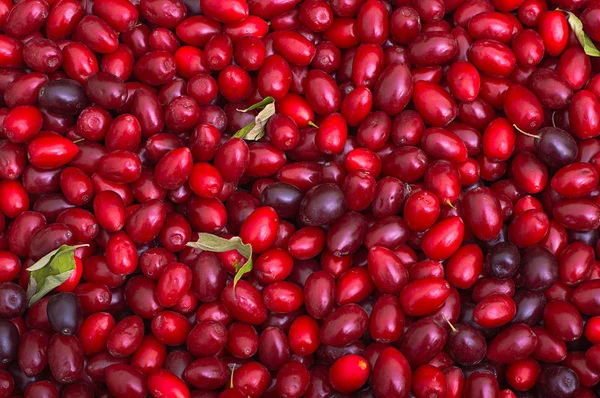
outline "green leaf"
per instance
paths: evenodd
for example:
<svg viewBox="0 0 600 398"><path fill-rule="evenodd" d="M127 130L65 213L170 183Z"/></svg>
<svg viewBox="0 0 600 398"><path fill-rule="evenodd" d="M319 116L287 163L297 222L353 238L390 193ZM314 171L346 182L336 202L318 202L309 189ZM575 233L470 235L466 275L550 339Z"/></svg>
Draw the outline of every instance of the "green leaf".
<svg viewBox="0 0 600 398"><path fill-rule="evenodd" d="M257 141L263 137L265 133L265 128L268 121L275 113L275 104L269 104L256 116L255 120L254 125L250 131L245 135L244 139L248 140Z"/></svg>
<svg viewBox="0 0 600 398"><path fill-rule="evenodd" d="M244 138L250 131L255 126L255 122L252 122L250 123L239 130L231 137L234 138L240 138L244 139Z"/></svg>
<svg viewBox="0 0 600 398"><path fill-rule="evenodd" d="M232 265L236 272L239 270L239 265L240 267L239 260L235 259L232 264Z"/></svg>
<svg viewBox="0 0 600 398"><path fill-rule="evenodd" d="M27 295L30 306L42 298L48 293L66 281L75 269L76 265L74 258L74 251L78 248L88 246L87 244L73 246L63 245L57 249L47 254L27 269L30 273L30 278L27 290Z"/></svg>
<svg viewBox="0 0 600 398"><path fill-rule="evenodd" d="M567 14L568 18L568 22L570 26L573 30L577 37L586 54L590 56L599 57L600 55L600 51L596 47L590 37L584 32L583 25L580 19L571 12L562 10Z"/></svg>
<svg viewBox="0 0 600 398"><path fill-rule="evenodd" d="M237 250L240 254L246 258L251 257L252 251L251 245L243 243L240 237L234 237L227 239L208 233L199 233L199 239L195 242L188 242L187 246L211 252L224 252L232 250Z"/></svg>
<svg viewBox="0 0 600 398"><path fill-rule="evenodd" d="M242 138L246 140L254 141L258 141L264 136L266 124L271 117L275 114L275 105L272 101L264 106L264 109L259 112L255 118L255 120L236 132L233 136L235 138ZM266 99L260 102L264 103ZM251 110L251 107L246 110ZM257 103L253 107L258 105Z"/></svg>
<svg viewBox="0 0 600 398"><path fill-rule="evenodd" d="M200 233L197 242L188 242L187 246L210 252L224 252L232 250L238 251L247 260L242 266L238 268L235 277L234 275L233 291L235 296L235 288L238 282L244 275L253 269L252 254L252 248L250 244L244 244L241 238L236 236L229 239L226 239L212 234L204 233Z"/></svg>
<svg viewBox="0 0 600 398"><path fill-rule="evenodd" d="M71 275L74 270L74 268L65 272L54 275L47 276L42 285L36 285L37 292L30 297L29 301L30 306L41 299L47 294L55 288L59 286L67 280ZM30 291L28 288L28 292Z"/></svg>
<svg viewBox="0 0 600 398"><path fill-rule="evenodd" d="M259 108L264 108L266 105L274 103L274 98L270 96L268 96L261 101L245 109L236 109L237 111L245 113Z"/></svg>
<svg viewBox="0 0 600 398"><path fill-rule="evenodd" d="M247 273L253 270L253 264L251 256L246 263L241 267L237 270L236 274L234 277L233 284L234 292L235 294L235 288L240 279Z"/></svg>

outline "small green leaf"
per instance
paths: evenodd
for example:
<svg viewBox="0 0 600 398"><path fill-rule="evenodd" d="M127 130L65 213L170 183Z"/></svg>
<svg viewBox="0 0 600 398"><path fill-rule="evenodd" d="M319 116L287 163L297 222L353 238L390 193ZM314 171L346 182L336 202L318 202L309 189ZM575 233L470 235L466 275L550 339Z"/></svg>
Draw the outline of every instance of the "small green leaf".
<svg viewBox="0 0 600 398"><path fill-rule="evenodd" d="M237 250L240 254L246 258L251 257L252 251L251 245L243 243L240 237L234 237L227 239L208 233L199 233L198 241L187 243L187 246L200 249L204 251L215 252L224 252L232 250Z"/></svg>
<svg viewBox="0 0 600 398"><path fill-rule="evenodd" d="M274 98L270 96L268 96L261 101L245 109L236 109L237 111L245 113L259 108L264 108L266 105L274 103Z"/></svg>
<svg viewBox="0 0 600 398"><path fill-rule="evenodd" d="M600 51L596 47L590 37L584 32L583 25L580 19L571 12L562 10L567 14L568 18L568 22L571 28L572 28L585 52L588 56L600 57Z"/></svg>
<svg viewBox="0 0 600 398"><path fill-rule="evenodd" d="M42 298L48 293L66 281L74 270L76 266L74 258L74 251L78 248L88 246L87 244L73 246L63 245L57 249L47 254L27 269L30 273L30 278L27 290L27 295L30 306Z"/></svg>
<svg viewBox="0 0 600 398"><path fill-rule="evenodd" d="M258 141L264 136L266 124L271 117L275 114L275 105L271 96L266 99L243 111L246 111L254 109L260 104L265 102L270 97L270 102L266 103L261 111L256 115L255 120L236 132L233 136L235 138L241 138L252 141Z"/></svg>
<svg viewBox="0 0 600 398"><path fill-rule="evenodd" d="M227 239L212 234L204 233L200 233L197 242L188 242L187 246L210 252L224 252L232 250L238 251L247 261L239 268L236 267L236 275L234 276L233 291L235 296L235 287L244 274L248 273L253 269L252 254L252 248L250 244L244 244L240 237L234 237Z"/></svg>
<svg viewBox="0 0 600 398"><path fill-rule="evenodd" d="M247 273L253 270L253 264L251 256L246 263L241 267L237 270L236 274L234 277L233 284L234 292L235 294L235 288L240 279Z"/></svg>

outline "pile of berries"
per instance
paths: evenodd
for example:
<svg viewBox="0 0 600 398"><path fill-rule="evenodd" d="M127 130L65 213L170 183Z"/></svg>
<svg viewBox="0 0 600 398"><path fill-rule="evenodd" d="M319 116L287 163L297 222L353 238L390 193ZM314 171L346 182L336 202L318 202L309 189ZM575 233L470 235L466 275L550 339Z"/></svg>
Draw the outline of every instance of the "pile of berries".
<svg viewBox="0 0 600 398"><path fill-rule="evenodd" d="M600 396L600 23L600 0L0 0L0 397L60 398L327 398L591 398Z"/></svg>

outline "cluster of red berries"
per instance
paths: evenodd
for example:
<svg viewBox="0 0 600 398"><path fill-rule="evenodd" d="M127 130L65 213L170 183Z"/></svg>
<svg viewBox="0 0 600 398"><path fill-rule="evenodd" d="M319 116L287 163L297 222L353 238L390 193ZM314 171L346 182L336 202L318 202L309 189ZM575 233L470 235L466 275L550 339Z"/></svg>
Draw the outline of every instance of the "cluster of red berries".
<svg viewBox="0 0 600 398"><path fill-rule="evenodd" d="M0 397L60 398L297 398L356 397L363 398L591 398L600 396L600 57L600 0L0 0Z"/></svg>

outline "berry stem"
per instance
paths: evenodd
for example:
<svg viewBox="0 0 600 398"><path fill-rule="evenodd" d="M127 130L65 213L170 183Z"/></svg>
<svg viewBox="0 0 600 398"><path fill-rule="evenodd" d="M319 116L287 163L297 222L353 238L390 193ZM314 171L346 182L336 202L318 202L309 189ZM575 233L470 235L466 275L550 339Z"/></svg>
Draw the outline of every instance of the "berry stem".
<svg viewBox="0 0 600 398"><path fill-rule="evenodd" d="M538 139L542 138L541 137L540 135L536 135L528 133L519 128L516 124L513 124L513 126L516 130L525 135L531 137Z"/></svg>
<svg viewBox="0 0 600 398"><path fill-rule="evenodd" d="M455 327L453 325L448 319L445 315L446 314L442 313L441 314L444 319L448 324L450 327L452 331L452 332L456 333L457 331Z"/></svg>

